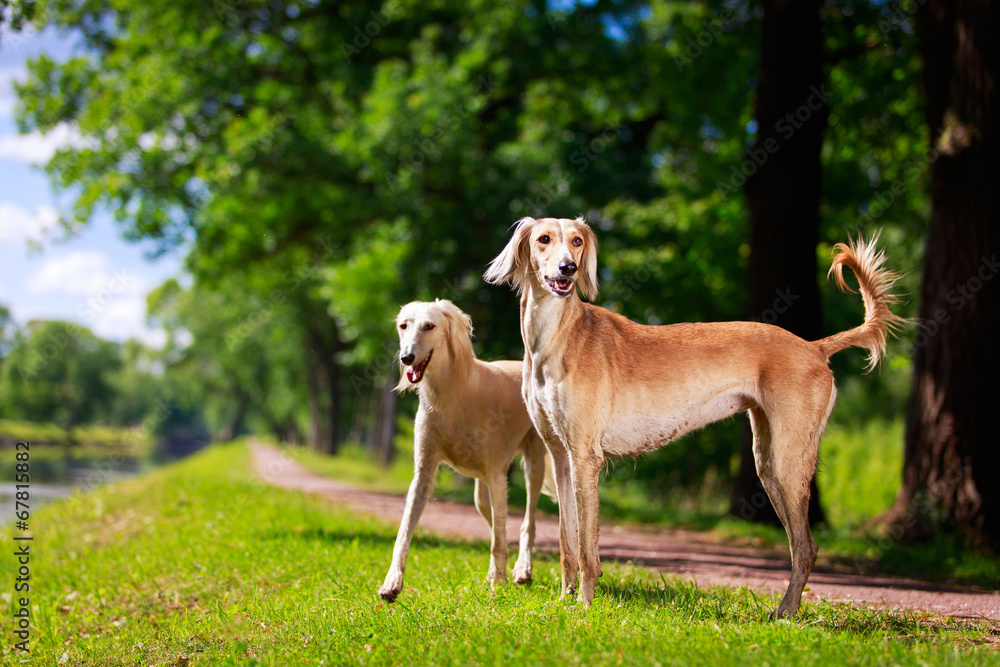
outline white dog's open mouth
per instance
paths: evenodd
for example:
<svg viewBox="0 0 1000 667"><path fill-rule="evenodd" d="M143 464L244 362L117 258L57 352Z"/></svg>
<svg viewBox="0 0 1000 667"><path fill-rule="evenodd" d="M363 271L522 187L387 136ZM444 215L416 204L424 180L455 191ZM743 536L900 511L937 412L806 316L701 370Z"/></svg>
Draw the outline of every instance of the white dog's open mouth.
<svg viewBox="0 0 1000 667"><path fill-rule="evenodd" d="M559 296L568 296L572 290L573 284L572 278L560 277L559 278L553 279L547 278L545 279L552 292Z"/></svg>
<svg viewBox="0 0 1000 667"><path fill-rule="evenodd" d="M413 365L406 368L406 374L407 378L411 383L415 384L420 382L430 361L433 354L433 350L431 350L425 359L419 363Z"/></svg>

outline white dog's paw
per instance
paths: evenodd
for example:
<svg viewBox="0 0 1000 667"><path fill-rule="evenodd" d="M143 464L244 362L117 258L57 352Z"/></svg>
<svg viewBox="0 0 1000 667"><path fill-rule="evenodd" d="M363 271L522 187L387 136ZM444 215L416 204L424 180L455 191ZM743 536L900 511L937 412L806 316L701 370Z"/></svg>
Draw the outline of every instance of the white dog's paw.
<svg viewBox="0 0 1000 667"><path fill-rule="evenodd" d="M394 602L402 590L403 581L401 576L395 577L387 576L385 583L379 589L378 594L380 598L390 603Z"/></svg>
<svg viewBox="0 0 1000 667"><path fill-rule="evenodd" d="M513 569L514 581L518 584L529 584L532 580L532 568L530 563L526 564L518 561Z"/></svg>

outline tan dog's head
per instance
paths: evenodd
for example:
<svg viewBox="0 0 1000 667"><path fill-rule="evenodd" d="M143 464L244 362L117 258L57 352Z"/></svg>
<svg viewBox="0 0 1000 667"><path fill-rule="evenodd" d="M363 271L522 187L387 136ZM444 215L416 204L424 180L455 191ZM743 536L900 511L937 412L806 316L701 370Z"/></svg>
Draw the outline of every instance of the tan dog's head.
<svg viewBox="0 0 1000 667"><path fill-rule="evenodd" d="M582 296L591 301L598 293L597 267L597 243L595 234L581 217L574 220L550 218L536 219L528 217L518 221L511 239L500 255L495 258L484 275L485 280L492 284L510 283L520 293L528 280L534 280L536 286L558 297L568 297L575 293L574 284L578 285Z"/></svg>
<svg viewBox="0 0 1000 667"><path fill-rule="evenodd" d="M399 392L411 389L422 380L435 352L446 357L442 362L450 366L455 374L463 373L474 356L471 342L472 330L471 319L450 301L437 299L433 302L411 302L400 309L396 319L396 327L400 343L399 359L404 372L396 388Z"/></svg>

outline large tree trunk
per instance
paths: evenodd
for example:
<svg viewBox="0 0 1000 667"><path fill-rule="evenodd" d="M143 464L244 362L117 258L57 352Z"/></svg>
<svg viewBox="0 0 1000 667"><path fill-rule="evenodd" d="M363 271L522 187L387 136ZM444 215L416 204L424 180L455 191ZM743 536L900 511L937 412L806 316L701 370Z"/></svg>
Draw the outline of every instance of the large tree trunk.
<svg viewBox="0 0 1000 667"><path fill-rule="evenodd" d="M933 208L926 249L920 310L921 327L916 336L913 389L907 420L903 481L893 513L912 538L934 527L931 518L945 516L950 523L979 540L1000 547L1000 487L995 480L1000 443L992 417L996 407L996 380L1000 375L1000 282L997 278L1000 249L1000 191L996 183L996 161L1000 151L1000 9L996 3L967 0L928 0L917 16L922 35L928 122L934 149L931 189Z"/></svg>
<svg viewBox="0 0 1000 667"><path fill-rule="evenodd" d="M747 178L744 187L750 214L749 303L750 318L780 326L808 340L822 337L820 299L817 282L816 248L818 241L822 138L828 115L822 66L823 54L819 0L762 0L761 49L761 71L756 103L758 138L740 169ZM749 423L741 445L741 468L731 502L731 514L751 521L781 524L758 479L753 460ZM810 504L810 522L823 520L814 480Z"/></svg>

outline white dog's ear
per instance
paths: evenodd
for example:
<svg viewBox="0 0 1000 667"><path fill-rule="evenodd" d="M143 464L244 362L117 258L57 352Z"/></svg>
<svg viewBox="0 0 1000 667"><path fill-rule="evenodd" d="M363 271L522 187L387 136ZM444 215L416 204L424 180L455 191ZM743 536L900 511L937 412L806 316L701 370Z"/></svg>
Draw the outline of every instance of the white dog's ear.
<svg viewBox="0 0 1000 667"><path fill-rule="evenodd" d="M450 329L449 333L455 338L471 338L473 334L473 325L470 317L459 308L452 301L445 299L435 299L436 303L442 307L442 311L448 320Z"/></svg>
<svg viewBox="0 0 1000 667"><path fill-rule="evenodd" d="M579 289L582 296L589 301L593 301L597 297L598 291L597 260L597 239L595 234L588 224L581 217L575 221L579 223L585 240L583 253L581 259L581 266L582 272L578 282Z"/></svg>
<svg viewBox="0 0 1000 667"><path fill-rule="evenodd" d="M499 285L509 282L518 292L522 291L527 275L529 259L528 244L531 228L536 221L529 216L516 221L513 236L504 249L490 264L483 277L488 283Z"/></svg>
<svg viewBox="0 0 1000 667"><path fill-rule="evenodd" d="M439 305L447 324L447 345L451 356L454 377L463 377L468 373L475 357L471 339L473 332L472 322L470 317L449 300L436 299L435 303Z"/></svg>

